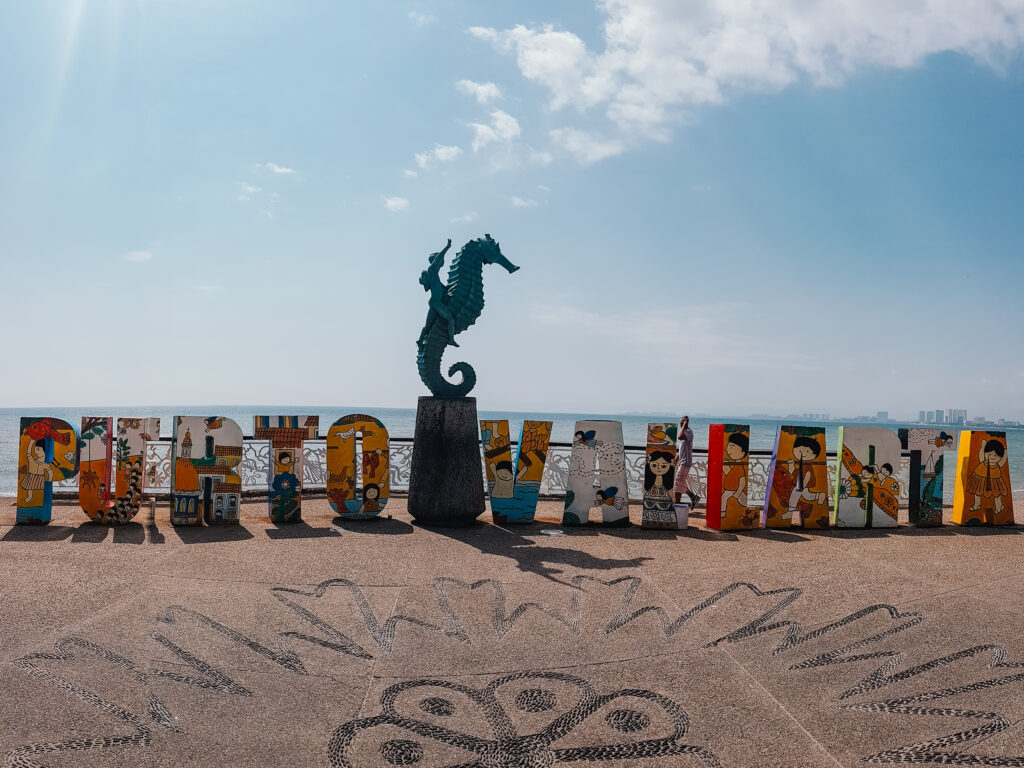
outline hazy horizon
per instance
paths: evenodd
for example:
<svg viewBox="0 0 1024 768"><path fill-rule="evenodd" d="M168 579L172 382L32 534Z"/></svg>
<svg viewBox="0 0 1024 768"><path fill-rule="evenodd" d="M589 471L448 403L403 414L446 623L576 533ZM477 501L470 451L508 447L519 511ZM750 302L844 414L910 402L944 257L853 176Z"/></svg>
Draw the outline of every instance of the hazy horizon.
<svg viewBox="0 0 1024 768"><path fill-rule="evenodd" d="M185 403L130 405L40 405L0 407L0 411L39 411L41 416L46 409L94 411L96 415L103 415L102 411L138 411L144 417L146 409L203 409L202 414L214 409L248 410L267 409L269 415L280 415L275 409L288 409L288 414L305 409L311 412L335 409L340 414L362 411L372 414L373 410L416 411L415 403L407 406L351 404L333 405L321 403ZM876 420L877 414L827 414L828 418L820 419L791 411L772 413L729 411L711 413L694 409L674 408L639 410L601 411L577 410L561 411L546 409L516 409L493 407L478 402L478 412L567 415L604 414L613 416L646 417L688 415L698 419L720 418L749 419L769 421L790 418L796 420L839 422L846 420L869 421L873 423L886 423ZM946 424L939 422L919 422L916 416L889 413L889 423L928 423L938 427L962 427L962 424ZM979 414L991 421L1007 417ZM979 417L968 414L968 422Z"/></svg>

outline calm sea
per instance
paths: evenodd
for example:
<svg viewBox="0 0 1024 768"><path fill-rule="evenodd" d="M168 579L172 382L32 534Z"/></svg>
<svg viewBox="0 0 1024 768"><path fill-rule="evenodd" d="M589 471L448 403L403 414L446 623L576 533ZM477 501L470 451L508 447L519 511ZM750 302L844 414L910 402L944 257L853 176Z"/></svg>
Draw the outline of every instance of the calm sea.
<svg viewBox="0 0 1024 768"><path fill-rule="evenodd" d="M46 416L60 418L79 426L82 416L101 416L160 417L162 436L171 436L173 417L177 415L224 416L235 420L246 434L252 434L254 415L320 415L321 433L335 420L349 413L366 413L380 419L393 437L413 437L416 410L383 408L250 406L242 407L215 406L199 407L152 406L125 410L114 408L79 408L0 409L0 496L10 497L15 494L16 485L18 436L21 416ZM614 419L622 422L626 444L642 445L646 434L646 424L650 421L676 421L677 414L658 414L632 415L610 414L529 413L480 410L480 418L508 419L514 436L518 436L518 425L525 419L549 420L553 422L553 441L570 443L576 421L580 419ZM707 447L709 424L735 422L751 426L751 448L771 450L777 426L782 423L801 424L799 419L781 421L738 417L690 418L697 448ZM1024 430L1007 430L1010 472L1015 498L1024 502ZM837 429L843 422L826 422L827 448L832 452L836 449ZM856 426L881 426L895 430L911 424L857 422ZM951 501L954 478L949 471L944 478L947 504Z"/></svg>

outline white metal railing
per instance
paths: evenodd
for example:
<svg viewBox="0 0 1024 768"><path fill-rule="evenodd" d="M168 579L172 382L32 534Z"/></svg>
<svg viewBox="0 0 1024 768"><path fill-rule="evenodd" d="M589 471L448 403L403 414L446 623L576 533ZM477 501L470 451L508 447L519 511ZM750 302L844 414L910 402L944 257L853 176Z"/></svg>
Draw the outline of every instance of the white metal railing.
<svg viewBox="0 0 1024 768"><path fill-rule="evenodd" d="M238 468L244 491L258 491L267 489L270 466L269 442L265 440L245 439L243 445L243 457ZM147 467L144 492L150 494L165 494L170 492L171 458L171 442L167 440L147 442L146 447ZM549 449L540 490L543 496L564 497L567 485L571 445L555 443ZM305 440L303 448L303 487L308 490L317 490L326 488L326 439ZM391 490L400 493L408 490L413 448L412 439L392 438L390 446ZM768 479L770 456L766 451L752 451L749 460L748 483L748 499L751 506L763 505ZM642 447L626 446L629 498L641 499L644 473L645 452ZM707 452L695 448L693 465L690 476L690 487L696 492L705 495L707 480ZM906 506L909 474L909 458L903 455L897 477L901 490L901 504ZM65 491L77 490L77 478L55 483L55 489ZM834 454L828 464L830 495L835 483Z"/></svg>

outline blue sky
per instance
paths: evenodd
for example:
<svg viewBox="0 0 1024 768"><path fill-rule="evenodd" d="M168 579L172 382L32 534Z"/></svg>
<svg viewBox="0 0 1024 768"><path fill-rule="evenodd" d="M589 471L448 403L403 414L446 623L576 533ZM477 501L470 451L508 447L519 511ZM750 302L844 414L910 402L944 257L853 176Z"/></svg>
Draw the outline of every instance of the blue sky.
<svg viewBox="0 0 1024 768"><path fill-rule="evenodd" d="M0 371L0 405L285 404L411 407L424 389L415 372L415 343L427 306L417 279L430 251L491 232L520 272L488 271L484 315L446 359L474 364L481 408L558 411L830 412L836 415L956 407L990 417L1024 417L1021 284L1024 187L1024 3L1007 0L979 4L850 2L838 16L833 3L632 2L396 3L87 0L75 2L0 2L0 256L6 365Z"/></svg>

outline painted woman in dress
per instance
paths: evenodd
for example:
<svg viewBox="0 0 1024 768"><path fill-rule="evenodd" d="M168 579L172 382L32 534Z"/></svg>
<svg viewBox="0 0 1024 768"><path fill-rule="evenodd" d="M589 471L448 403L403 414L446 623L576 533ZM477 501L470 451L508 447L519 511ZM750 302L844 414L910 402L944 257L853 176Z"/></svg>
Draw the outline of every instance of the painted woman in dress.
<svg viewBox="0 0 1024 768"><path fill-rule="evenodd" d="M665 477L671 477L674 458L671 452L667 451L655 450L648 455L645 468L644 501L662 510L670 510L672 501L669 490L665 483Z"/></svg>
<svg viewBox="0 0 1024 768"><path fill-rule="evenodd" d="M1003 508L1003 497L1010 492L1003 469L1007 462L1006 450L1001 442L993 439L984 443L978 455L979 462L966 482L966 492L974 495L974 502L970 509L973 513L981 508L983 499L991 499L995 515L999 515Z"/></svg>

